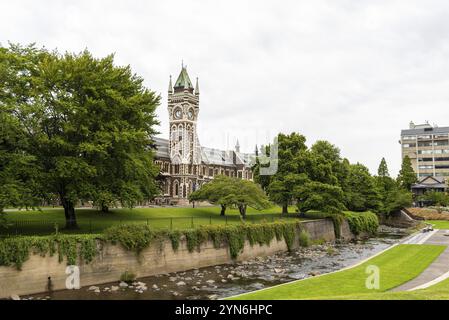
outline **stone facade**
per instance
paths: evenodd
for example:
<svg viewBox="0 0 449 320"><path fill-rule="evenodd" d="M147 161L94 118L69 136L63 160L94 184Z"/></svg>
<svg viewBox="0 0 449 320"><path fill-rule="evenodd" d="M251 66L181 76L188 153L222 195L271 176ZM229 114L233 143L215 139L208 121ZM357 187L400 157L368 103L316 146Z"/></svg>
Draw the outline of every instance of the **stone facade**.
<svg viewBox="0 0 449 320"><path fill-rule="evenodd" d="M196 190L209 181L216 175L223 175L245 179L252 180L253 176L251 169L254 159L254 155L240 152L238 141L234 150L225 151L201 146L197 133L197 124L199 113L199 93L198 77L194 88L184 65L173 87L171 76L168 91L169 139L155 137L156 153L155 162L160 168L160 175L162 195L155 199L156 204L173 204L184 205L188 203L188 197L190 193Z"/></svg>

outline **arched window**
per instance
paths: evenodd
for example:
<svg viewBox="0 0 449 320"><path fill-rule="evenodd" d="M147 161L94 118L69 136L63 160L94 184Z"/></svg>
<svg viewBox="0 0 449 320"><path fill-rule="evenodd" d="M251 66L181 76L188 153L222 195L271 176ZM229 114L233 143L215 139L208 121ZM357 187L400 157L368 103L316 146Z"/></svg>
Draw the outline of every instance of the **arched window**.
<svg viewBox="0 0 449 320"><path fill-rule="evenodd" d="M179 194L179 189L178 182L176 181L174 181L174 196L178 196Z"/></svg>
<svg viewBox="0 0 449 320"><path fill-rule="evenodd" d="M178 127L178 140L181 141L182 141L183 134L184 130L182 125L180 124Z"/></svg>

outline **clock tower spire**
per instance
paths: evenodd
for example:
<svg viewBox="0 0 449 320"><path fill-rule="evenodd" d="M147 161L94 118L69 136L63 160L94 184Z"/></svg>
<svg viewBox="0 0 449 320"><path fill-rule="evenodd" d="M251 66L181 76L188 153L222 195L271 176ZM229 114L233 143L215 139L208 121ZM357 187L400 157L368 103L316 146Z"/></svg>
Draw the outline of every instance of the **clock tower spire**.
<svg viewBox="0 0 449 320"><path fill-rule="evenodd" d="M193 86L185 66L182 66L181 71L175 83L172 91L168 95L168 107L170 127L170 156L173 163L186 164L197 164L199 155L197 151L197 119L199 111L199 94L195 94Z"/></svg>

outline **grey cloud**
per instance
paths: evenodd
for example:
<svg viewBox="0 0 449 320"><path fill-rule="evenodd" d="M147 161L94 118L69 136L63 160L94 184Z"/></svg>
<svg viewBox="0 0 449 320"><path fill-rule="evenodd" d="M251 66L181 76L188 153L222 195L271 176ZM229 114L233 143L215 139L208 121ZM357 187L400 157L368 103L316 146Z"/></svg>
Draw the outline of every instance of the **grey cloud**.
<svg viewBox="0 0 449 320"><path fill-rule="evenodd" d="M177 76L183 59L192 78L199 77L201 90L199 131L201 142L212 147L232 147L237 136L244 151L253 151L254 145L264 143L278 132L298 131L306 135L310 145L317 139L326 139L340 146L343 155L352 161L366 163L374 173L381 158L385 155L394 174L399 170L400 162L399 132L411 120L418 122L426 120L449 126L448 98L449 70L449 2L441 0L385 0L375 1L357 0L277 1L168 1L160 2L138 1L63 1L51 0L33 1L0 2L0 42L5 45L7 41L26 43L35 42L50 48L79 52L86 47L96 55L103 56L115 51L117 64L130 64L135 72L144 77L146 85L162 95L163 101L158 113L161 123L160 132L167 136L168 120L165 101L169 75Z"/></svg>

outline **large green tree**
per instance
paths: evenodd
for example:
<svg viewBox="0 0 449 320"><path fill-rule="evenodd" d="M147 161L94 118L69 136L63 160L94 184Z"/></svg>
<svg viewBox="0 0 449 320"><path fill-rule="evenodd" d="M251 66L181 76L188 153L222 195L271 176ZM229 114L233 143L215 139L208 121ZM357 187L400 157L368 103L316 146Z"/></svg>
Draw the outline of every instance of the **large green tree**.
<svg viewBox="0 0 449 320"><path fill-rule="evenodd" d="M67 228L76 228L75 204L80 200L92 200L104 209L117 202L124 206L131 206L146 199L150 199L156 192L155 177L157 170L153 163L153 152L151 148L151 137L155 134L154 127L156 123L155 110L159 103L160 97L144 87L142 78L132 73L129 66L122 67L116 66L112 55L99 59L92 56L87 50L78 54L51 52L33 47L10 46L2 49L3 54L0 74L6 75L7 82L1 77L1 112L6 114L16 123L24 137L24 143L15 145L21 153L30 157L40 173L38 182L40 194L49 197L56 194L64 209Z"/></svg>
<svg viewBox="0 0 449 320"><path fill-rule="evenodd" d="M30 98L30 80L36 72L35 65L37 61L44 58L46 52L30 47L21 48L12 44L11 49L0 47L0 213L7 207L32 207L39 204L39 193L36 183L39 171L35 163L35 157L24 151L24 147L28 147L30 143L27 139L28 129L23 127L13 107L19 104L25 104ZM14 50L21 53L15 55ZM22 74L18 78L17 74Z"/></svg>
<svg viewBox="0 0 449 320"><path fill-rule="evenodd" d="M220 175L214 178L211 182L204 184L197 190L193 192L189 195L189 201L193 202L196 201L206 201L216 205L220 205L221 209L220 215L224 217L227 207L232 204L228 199L228 195L234 192L234 185L232 179L226 176Z"/></svg>
<svg viewBox="0 0 449 320"><path fill-rule="evenodd" d="M381 206L381 196L375 180L369 172L367 167L359 163L350 165L350 170L347 184L345 187L345 204L348 209L354 211L365 211L370 210L377 211Z"/></svg>
<svg viewBox="0 0 449 320"><path fill-rule="evenodd" d="M377 188L379 192L381 205L378 211L383 213L389 215L402 209L405 207L411 206L412 202L412 195L410 191L401 187L398 181L393 179L389 173L387 163L383 157L378 169L378 175L374 178L376 182Z"/></svg>
<svg viewBox="0 0 449 320"><path fill-rule="evenodd" d="M296 185L304 183L304 179L308 176L304 174L306 170L308 153L305 143L306 140L304 136L297 133L293 133L289 135L281 134L278 135L278 158L272 160L278 163L277 171L274 175L270 176L269 182L266 188L269 196L270 200L274 202L282 207L282 213L288 213L288 205L291 204L294 199L295 194L294 189ZM256 174L256 181L260 180Z"/></svg>
<svg viewBox="0 0 449 320"><path fill-rule="evenodd" d="M401 187L409 191L410 191L413 184L417 182L417 176L413 169L410 158L406 155L403 159L400 171L397 180Z"/></svg>
<svg viewBox="0 0 449 320"><path fill-rule="evenodd" d="M343 203L344 199L344 194L342 190L339 186L335 186L315 181L310 181L295 188L295 196L297 199L297 206L300 213L303 214L310 210L315 210L333 214L340 214L345 208Z"/></svg>

